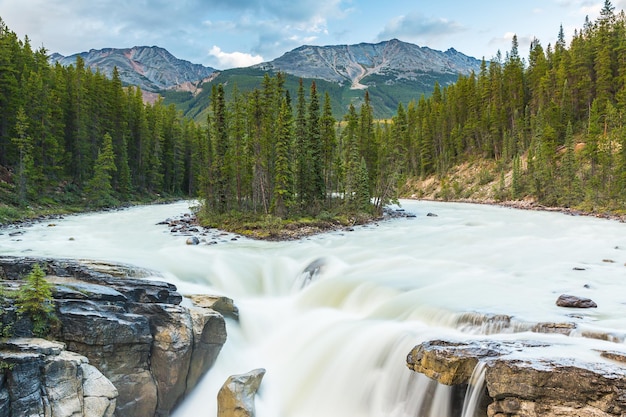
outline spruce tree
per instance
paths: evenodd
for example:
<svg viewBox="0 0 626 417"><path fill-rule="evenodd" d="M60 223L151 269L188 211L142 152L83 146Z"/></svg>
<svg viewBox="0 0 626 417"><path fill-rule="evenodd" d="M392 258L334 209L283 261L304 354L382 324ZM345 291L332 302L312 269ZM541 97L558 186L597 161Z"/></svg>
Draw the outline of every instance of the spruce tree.
<svg viewBox="0 0 626 417"><path fill-rule="evenodd" d="M92 178L88 181L86 191L92 206L99 207L105 207L113 205L116 203L113 192L112 182L113 174L117 169L115 165L115 158L111 136L108 133L104 135L102 144L98 152L98 155L94 165Z"/></svg>
<svg viewBox="0 0 626 417"><path fill-rule="evenodd" d="M307 145L310 162L307 185L308 184L306 203L309 208L313 208L315 211L319 210L319 205L324 202L326 198L325 185L323 170L323 146L320 131L320 105L315 82L311 83L307 120Z"/></svg>
<svg viewBox="0 0 626 417"><path fill-rule="evenodd" d="M32 269L31 273L26 277L24 285L20 288L17 299L18 313L26 316L31 320L33 327L33 335L37 337L44 337L49 331L51 326L56 320L54 313L54 308L52 294L52 285L45 280L45 274L39 265L35 264Z"/></svg>
<svg viewBox="0 0 626 417"><path fill-rule="evenodd" d="M18 177L18 198L21 204L26 203L28 189L30 185L32 173L34 168L32 155L33 149L33 140L29 133L29 121L23 108L21 106L17 112L15 128L16 134L12 139L13 144L17 147L19 154Z"/></svg>
<svg viewBox="0 0 626 417"><path fill-rule="evenodd" d="M277 131L278 135L275 146L276 154L276 159L274 173L274 184L272 210L275 215L281 217L286 217L291 207L292 200L293 178L292 166L290 162L290 157L292 152L293 134L293 118L290 107L287 103L287 99L283 99L277 124Z"/></svg>

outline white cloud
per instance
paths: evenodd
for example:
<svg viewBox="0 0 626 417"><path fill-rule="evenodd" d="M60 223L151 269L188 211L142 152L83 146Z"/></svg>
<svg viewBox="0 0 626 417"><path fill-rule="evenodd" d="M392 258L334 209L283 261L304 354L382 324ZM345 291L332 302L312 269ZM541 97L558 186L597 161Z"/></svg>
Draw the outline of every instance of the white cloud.
<svg viewBox="0 0 626 417"><path fill-rule="evenodd" d="M437 38L466 30L459 23L441 18L432 18L426 17L418 13L410 13L410 14L398 16L388 21L383 30L377 35L377 40L381 41L393 38L398 38L403 40L424 42L422 41Z"/></svg>
<svg viewBox="0 0 626 417"><path fill-rule="evenodd" d="M215 57L219 64L219 68L236 68L249 66L263 62L263 57L259 55L255 55L238 52L232 52L230 53L222 51L220 47L214 45L209 52L209 55Z"/></svg>

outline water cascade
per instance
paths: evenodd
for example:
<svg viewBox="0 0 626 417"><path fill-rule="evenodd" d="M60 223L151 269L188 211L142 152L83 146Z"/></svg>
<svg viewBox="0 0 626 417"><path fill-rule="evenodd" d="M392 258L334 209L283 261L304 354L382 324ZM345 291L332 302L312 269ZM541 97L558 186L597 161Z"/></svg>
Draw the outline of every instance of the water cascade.
<svg viewBox="0 0 626 417"><path fill-rule="evenodd" d="M228 376L260 368L267 370L256 401L258 417L473 417L482 395L484 374L479 367L466 395L407 369L405 356L420 342L438 339L462 340L472 337L544 338L541 333L531 332L536 323L576 322L577 328L611 335L613 342L623 343L626 326L623 274L626 261L626 224L598 219L467 204L402 201L403 208L418 217L389 220L347 231L338 231L294 242L263 242L214 233L203 237L200 246L185 245L186 236L176 236L156 223L189 210L187 203L141 207L114 212L85 214L27 227L21 235L11 235L11 228L0 235L0 253L7 255L97 259L132 264L159 272L155 278L172 282L183 295L201 293L225 295L235 300L240 316L239 322L228 319L228 340L217 362L190 397L176 410L174 417L216 416L216 393ZM565 292L593 298L599 308L576 313L555 306L557 297ZM573 352L586 351L590 340L572 333Z"/></svg>

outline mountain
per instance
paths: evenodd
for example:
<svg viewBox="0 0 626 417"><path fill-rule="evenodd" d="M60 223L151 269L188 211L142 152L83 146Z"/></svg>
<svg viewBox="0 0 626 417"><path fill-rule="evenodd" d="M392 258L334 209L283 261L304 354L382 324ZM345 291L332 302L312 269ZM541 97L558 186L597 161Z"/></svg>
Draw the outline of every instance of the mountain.
<svg viewBox="0 0 626 417"><path fill-rule="evenodd" d="M93 69L97 69L108 76L112 76L113 68L117 67L121 79L124 84L140 86L144 91L156 92L179 85L187 83L194 83L205 79L214 73L215 69L176 58L168 51L160 47L137 46L124 49L109 48L97 50L93 49L89 51L68 56L64 56L57 53L52 54L49 59L52 64L57 62L65 66L75 64L77 57L81 56L87 66Z"/></svg>
<svg viewBox="0 0 626 417"><path fill-rule="evenodd" d="M399 103L407 104L412 100L418 100L421 95L430 96L436 82L443 86L456 82L459 75L479 71L481 62L452 49L443 52L394 39L378 43L362 43L354 45L319 46L301 46L274 60L249 67L220 71L176 58L163 48L142 46L124 49L109 48L84 52L66 57L56 53L50 56L50 62L65 65L75 64L77 56L81 56L86 66L99 70L110 77L116 65L123 84L140 86L142 90L164 95L166 104L173 103L187 116L204 122L212 86L221 83L225 86L227 95L235 84L240 91L248 91L260 86L265 72L275 73L280 71L286 74L285 86L295 98L300 78L308 87L314 79L320 92L330 94L335 115L338 119L346 113L350 104L358 105L363 98L363 90L367 88L377 117L389 117L395 113Z"/></svg>
<svg viewBox="0 0 626 417"><path fill-rule="evenodd" d="M226 70L215 74L203 89L193 92L170 91L165 93L165 103L175 103L184 114L199 121L205 120L212 85L223 83L227 96L235 84L240 91L247 91L260 86L265 73L283 72L287 75L285 86L295 98L300 77L307 87L315 80L318 91L330 93L335 118L341 118L347 111L350 104L359 105L364 95L363 89L367 88L376 117L385 118L395 115L399 103L406 105L413 100L418 101L422 94L429 97L436 82L443 87L457 81L459 74L466 75L480 70L481 61L463 54L453 49L443 52L393 39L375 44L365 43L354 45L324 46L301 46L274 60L249 67Z"/></svg>
<svg viewBox="0 0 626 417"><path fill-rule="evenodd" d="M393 39L375 44L365 43L354 45L326 46L302 46L291 51L273 61L253 66L266 71L281 71L301 78L317 78L359 89L367 88L376 77L383 77L388 84L404 80L417 81L426 74L452 75L456 78L460 74L468 75L472 71L478 71L481 62L452 49L442 52Z"/></svg>

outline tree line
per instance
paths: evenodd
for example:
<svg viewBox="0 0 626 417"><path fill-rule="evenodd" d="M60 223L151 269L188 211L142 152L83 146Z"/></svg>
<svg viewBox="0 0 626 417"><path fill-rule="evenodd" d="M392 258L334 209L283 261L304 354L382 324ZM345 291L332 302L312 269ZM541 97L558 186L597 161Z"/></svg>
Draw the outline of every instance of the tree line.
<svg viewBox="0 0 626 417"><path fill-rule="evenodd" d="M544 48L538 39L532 42L527 60L520 56L516 36L504 58L499 51L491 61L483 61L479 72L457 78L456 83L443 87L436 83L432 94L398 106L396 114L389 120L375 120L367 89L362 99L348 107L342 120L334 120L328 93L319 92L315 83L305 87L301 81L294 98L285 87L284 74L266 75L257 88L245 93L230 85L228 98L223 85L213 86L205 124L183 118L172 105L144 103L140 89L123 86L116 70L110 79L86 67L80 58L71 66L49 65L45 48L33 52L27 38L22 41L0 21L0 181L0 202L22 204L79 198L99 207L120 203L141 194L185 195L202 198L206 214L246 213L269 214L282 218L297 215L322 215L340 212L378 212L398 195L398 191L410 178L436 176L444 180L455 165L486 159L496 161L499 199L519 199L530 196L544 204L599 209L623 210L626 199L626 127L621 119L626 107L626 15L606 0L599 18L593 23L588 18L567 46L562 27L555 44ZM468 191L451 187L443 196L462 197Z"/></svg>
<svg viewBox="0 0 626 417"><path fill-rule="evenodd" d="M73 204L102 207L118 204L141 195L183 195L193 193L196 177L191 169L192 145L203 132L201 127L179 116L173 105L165 107L161 101L145 105L139 88L123 86L116 69L110 79L86 66L80 56L73 66L50 65L45 48L33 51L28 37L21 41L0 19L0 180L0 202L20 206L33 203L48 204Z"/></svg>
<svg viewBox="0 0 626 417"><path fill-rule="evenodd" d="M362 213L371 215L382 211L383 206L396 197L396 170L389 166L391 153L381 135L376 136L373 112L367 91L358 111L354 105L350 106L344 120L338 122L333 116L329 94L325 93L322 98L314 82L306 90L301 79L294 101L284 86L284 75L279 73L274 76L265 74L262 86L244 94L234 87L229 101L225 99L224 85L213 86L210 110L207 117L207 138L197 144L200 193L204 198L206 213L219 215L234 212L270 214L278 217L332 215L339 213Z"/></svg>
<svg viewBox="0 0 626 417"><path fill-rule="evenodd" d="M480 72L458 77L457 83L443 88L436 84L431 96L399 106L393 122L398 135L394 138L402 150L401 173L407 177L437 176L445 180L452 167L462 163L486 159L496 161L497 172L491 174L500 180L497 196L502 199L519 199L529 196L546 205L577 206L590 210L605 209L624 210L626 200L626 126L624 122L626 107L626 16L623 11L616 13L612 3L607 0L597 20L593 23L587 18L582 29L576 31L568 47L561 27L555 44L544 48L538 39L532 41L527 61L521 58L516 36L512 41L511 49L503 58L500 52L489 63L483 60ZM465 189L449 190L447 195L453 198L463 196Z"/></svg>
<svg viewBox="0 0 626 417"><path fill-rule="evenodd" d="M139 87L123 86L116 68L110 79L100 72L87 67L79 56L72 66L50 65L44 47L33 52L28 36L22 41L0 21L0 202L20 206L36 203L80 204L95 207L113 206L143 195L160 195L201 197L207 213L250 212L284 217L345 211L373 213L395 196L395 185L381 179L391 170L380 167L388 156L382 153L386 145L375 141L373 112L367 94L358 112L352 105L341 130L333 117L328 93L321 99L314 82L306 94L301 81L295 103L284 86L284 74L266 75L261 86L245 95L234 88L231 97L225 97L224 85L214 86L206 123L201 124L182 117L172 105L165 106L161 100L146 105ZM370 203L375 195L377 205Z"/></svg>

